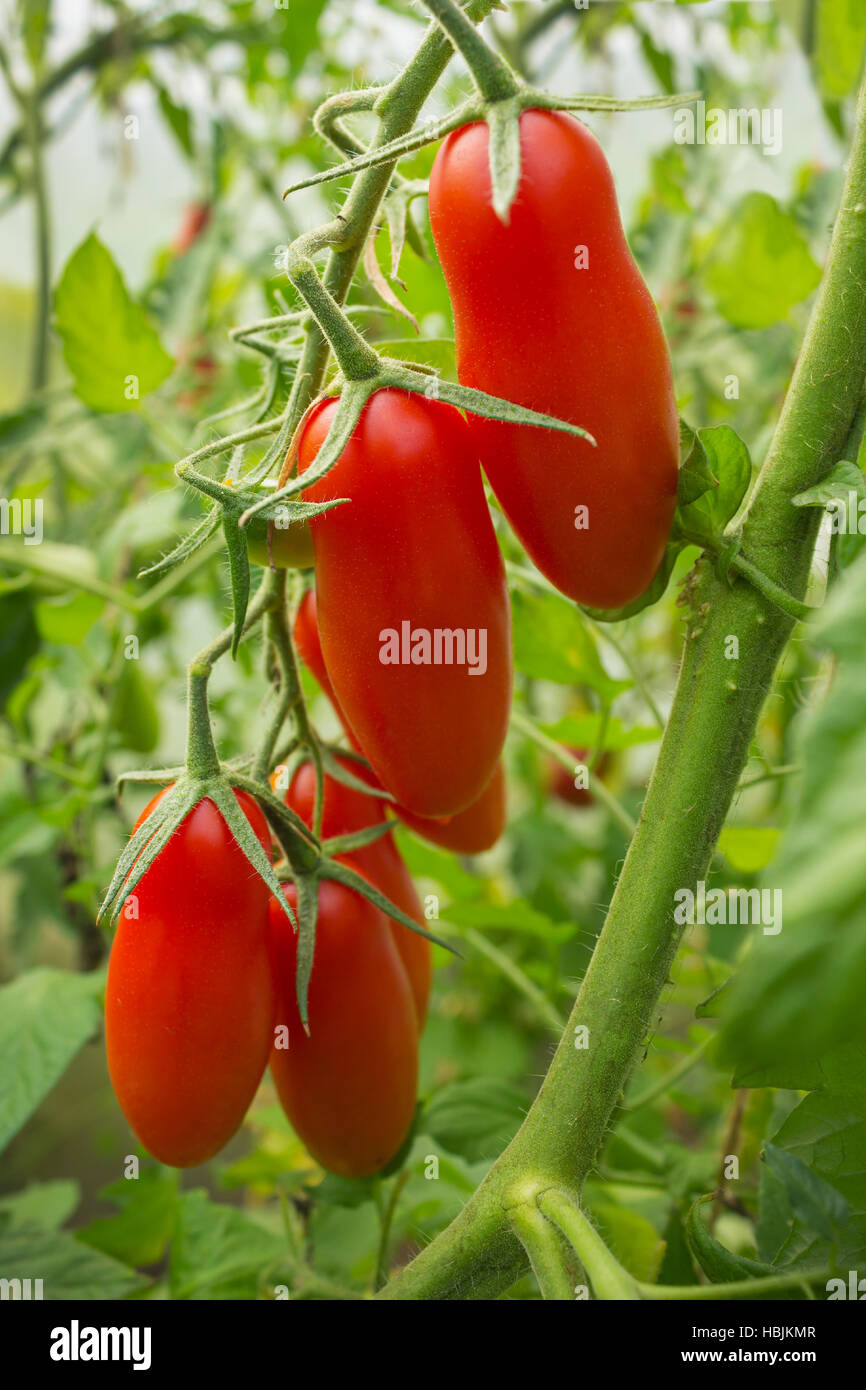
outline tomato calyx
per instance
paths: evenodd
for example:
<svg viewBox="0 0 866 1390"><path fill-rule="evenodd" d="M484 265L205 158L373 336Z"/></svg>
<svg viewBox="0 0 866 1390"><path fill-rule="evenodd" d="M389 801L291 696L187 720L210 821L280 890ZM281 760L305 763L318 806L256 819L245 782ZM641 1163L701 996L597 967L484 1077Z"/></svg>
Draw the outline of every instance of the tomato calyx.
<svg viewBox="0 0 866 1390"><path fill-rule="evenodd" d="M464 51L464 56L476 82L477 94L439 120L429 120L422 126L360 155L295 182L286 189L283 196L373 167L394 161L440 141L462 127L484 121L490 129L490 164L492 203L498 218L506 224L520 181L521 168L519 123L521 114L527 110L578 111L636 111L686 105L700 99L700 91L633 99L613 98L595 94L580 94L569 97L556 95L529 86L506 68L504 82L498 73L488 80L491 69L490 60L502 62L472 28L472 37L484 52L483 67Z"/></svg>
<svg viewBox="0 0 866 1390"><path fill-rule="evenodd" d="M283 897L280 882L270 861L252 827L238 805L235 790L244 792L257 800L272 826L279 825L277 833L282 847L301 874L319 857L304 823L264 787L241 774L219 772L214 776L199 778L184 770L166 789L131 836L120 857L97 917L99 923L113 926L148 870L155 862L175 832L202 800L210 800L217 808L246 859L273 894ZM163 773L128 774L123 780L162 781ZM291 917L291 910L287 902L284 910Z"/></svg>

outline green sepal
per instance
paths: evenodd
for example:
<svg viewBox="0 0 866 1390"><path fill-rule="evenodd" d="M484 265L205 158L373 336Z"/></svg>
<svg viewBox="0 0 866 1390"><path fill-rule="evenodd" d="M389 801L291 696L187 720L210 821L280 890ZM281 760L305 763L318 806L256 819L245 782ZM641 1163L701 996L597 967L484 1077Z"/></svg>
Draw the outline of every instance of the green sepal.
<svg viewBox="0 0 866 1390"><path fill-rule="evenodd" d="M394 828L393 822L385 820L360 830L333 837L324 841L322 845L323 852L331 857L351 853L356 850L376 842L392 832Z"/></svg>
<svg viewBox="0 0 866 1390"><path fill-rule="evenodd" d="M700 1208L705 1204L714 1200L714 1193L698 1198L690 1208L685 1225L685 1231L689 1252L712 1283L720 1284L737 1282L746 1279L778 1275L779 1270L773 1266L738 1255L729 1251L710 1234L700 1214Z"/></svg>
<svg viewBox="0 0 866 1390"><path fill-rule="evenodd" d="M299 921L295 980L296 998L302 1024L308 1037L310 1033L308 1017L308 1000L309 984L313 966L318 912L318 897L319 879L317 874L301 874L295 880L297 892Z"/></svg>
<svg viewBox="0 0 866 1390"><path fill-rule="evenodd" d="M223 530L228 557L231 586L233 619L233 632L231 650L232 659L236 659L238 649L243 632L250 594L250 567L245 540L239 531L237 515L226 511L223 517Z"/></svg>
<svg viewBox="0 0 866 1390"><path fill-rule="evenodd" d="M157 576L167 571L198 551L218 530L220 522L219 508L215 507L197 525L171 552L153 565L139 571L138 578Z"/></svg>
<svg viewBox="0 0 866 1390"><path fill-rule="evenodd" d="M818 507L825 510L832 504L840 501L847 502L849 492L854 492L859 499L866 499L866 476L857 464L848 460L838 461L828 474L815 486L794 496L791 500L794 507Z"/></svg>
<svg viewBox="0 0 866 1390"><path fill-rule="evenodd" d="M322 877L338 882L358 893L377 907L388 917L455 955L460 955L450 944L428 932L399 908L362 876L346 865L331 859L323 859L320 872Z"/></svg>
<svg viewBox="0 0 866 1390"><path fill-rule="evenodd" d="M340 397L327 435L311 467L303 474L290 480L283 488L279 489L268 498L259 501L248 507L241 517L241 525L245 524L254 516L261 514L272 515L271 511L266 510L307 489L323 478L334 468L352 435L368 399L375 388L375 383L365 380L346 384ZM330 504L318 504L321 510L349 499L334 499Z"/></svg>

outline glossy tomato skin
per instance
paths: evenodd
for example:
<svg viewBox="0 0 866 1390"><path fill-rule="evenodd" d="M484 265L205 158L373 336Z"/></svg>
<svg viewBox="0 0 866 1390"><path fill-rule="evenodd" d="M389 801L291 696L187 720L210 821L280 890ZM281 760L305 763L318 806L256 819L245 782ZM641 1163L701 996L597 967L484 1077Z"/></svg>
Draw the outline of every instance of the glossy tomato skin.
<svg viewBox="0 0 866 1390"><path fill-rule="evenodd" d="M628 248L621 225L612 176L600 145L588 129L569 114L529 109L520 118L522 176L508 224L501 223L491 207L487 125L466 125L448 136L436 156L430 179L430 222L453 305L459 381L587 428L599 445L544 429L469 418L482 465L509 521L537 567L569 598L608 610L633 601L648 587L661 561L675 509L679 439L669 355L656 309ZM575 508L588 507L588 527L577 529ZM585 247L588 268L576 268Z"/></svg>
<svg viewBox="0 0 866 1390"><path fill-rule="evenodd" d="M342 712L382 784L415 815L439 817L459 813L483 792L492 775L505 738L511 697L510 610L503 564L486 504L475 449L466 423L455 409L433 399L389 389L373 393L335 469L305 494L312 502L347 496L349 503L311 521L315 551L318 628L327 671ZM403 634L461 633L469 641L487 643L483 661L405 661ZM333 419L335 403L328 400L311 413L299 442L299 471L309 469ZM387 632L396 633L400 650L394 664L382 660Z"/></svg>
<svg viewBox="0 0 866 1390"><path fill-rule="evenodd" d="M278 1025L287 1025L288 1048L273 1046L270 1066L279 1097L290 1122L312 1156L327 1170L344 1177L367 1177L381 1170L399 1149L411 1125L416 1100L418 1055L416 1016L410 986L383 914L369 902L336 882L321 881L315 950L309 989L309 1037L301 1025L295 997L296 936L276 901L271 899L271 926L277 949ZM286 896L296 910L295 888L287 884Z"/></svg>
<svg viewBox="0 0 866 1390"><path fill-rule="evenodd" d="M314 676L331 703L349 737L353 739L352 731L338 701L325 665L319 634L315 590L309 589L304 594L297 612L293 629L293 635L296 648L303 661Z"/></svg>
<svg viewBox="0 0 866 1390"><path fill-rule="evenodd" d="M365 877L409 917L425 927L423 908L411 877L392 835L388 834L371 844L353 851L349 860ZM367 796L327 775L324 779L322 834L325 839L358 831L380 823L386 819L383 800ZM420 1030L425 1023L432 978L432 949L429 941L398 922L386 919L411 986ZM315 773L312 763L306 761L296 770L286 794L286 802L310 827L314 823ZM340 759L341 764L357 777L365 778L364 769L350 759Z"/></svg>
<svg viewBox="0 0 866 1390"><path fill-rule="evenodd" d="M414 833L443 848L459 854L469 855L481 853L491 848L497 842L504 830L506 821L506 787L503 766L500 760L487 787L478 799L463 811L445 821L438 821L414 816L401 807L395 808L399 817Z"/></svg>
<svg viewBox="0 0 866 1390"><path fill-rule="evenodd" d="M134 890L138 919L122 914L112 944L106 987L106 1040L109 1071L114 1091L129 1124L147 1150L161 1162L181 1168L203 1163L221 1149L238 1129L253 1098L269 1058L275 1010L268 909L270 893L234 841L214 802L204 799L189 813ZM237 800L266 852L271 848L267 823L253 798L236 791ZM139 826L164 792L139 817Z"/></svg>
<svg viewBox="0 0 866 1390"><path fill-rule="evenodd" d="M443 848L462 854L480 853L492 847L504 831L506 816L506 789L503 767L500 759L489 783L480 796L463 811L454 816L438 819L416 816L397 803L389 803L389 808L418 836ZM297 650L330 700L352 744L358 752L362 751L338 702L326 669L319 639L315 595L314 590L307 590L299 607L294 626L294 639ZM373 773L360 773L356 764L355 773L381 787Z"/></svg>

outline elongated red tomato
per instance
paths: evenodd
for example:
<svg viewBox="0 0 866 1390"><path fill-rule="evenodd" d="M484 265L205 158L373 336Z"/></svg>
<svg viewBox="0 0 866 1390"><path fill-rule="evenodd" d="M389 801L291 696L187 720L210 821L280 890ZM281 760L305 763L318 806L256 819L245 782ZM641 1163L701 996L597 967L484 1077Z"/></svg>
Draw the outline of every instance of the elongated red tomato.
<svg viewBox="0 0 866 1390"><path fill-rule="evenodd" d="M487 787L478 799L468 808L443 822L414 816L402 808L396 808L399 816L411 830L432 843L456 853L469 855L481 853L491 848L499 839L505 827L506 815L506 790L503 766L500 760Z"/></svg>
<svg viewBox="0 0 866 1390"><path fill-rule="evenodd" d="M312 1156L329 1171L345 1177L365 1177L380 1171L396 1153L410 1128L416 1099L418 1052L416 1014L409 983L383 913L366 900L336 882L320 882L315 951L309 989L309 1037L301 1025L295 997L297 937L275 899L271 899L271 924L276 946L278 1000L277 1042L281 1040L279 1024L287 1025L288 1047L273 1046L270 1065L278 1095L291 1123ZM297 905L294 886L288 884L285 892L294 909Z"/></svg>
<svg viewBox="0 0 866 1390"><path fill-rule="evenodd" d="M389 807L416 835L453 852L467 854L479 853L492 847L504 831L506 815L506 793L504 773L500 760L489 783L476 801L455 816L438 819L416 816L397 803L389 803ZM315 593L308 589L299 607L294 626L294 639L298 652L330 700L351 742L358 752L362 751L339 705L324 662L318 630Z"/></svg>
<svg viewBox="0 0 866 1390"><path fill-rule="evenodd" d="M369 845L353 851L350 858L342 857L352 864L398 907L421 925L425 925L423 908L411 877L392 835L388 834ZM365 795L327 775L324 779L322 830L323 838L352 833L381 823L386 818L383 800ZM398 922L389 920L389 926L412 989L420 1032L425 1022L432 978L432 949L429 941ZM286 802L310 827L313 823L315 792L315 773L312 763L306 761L296 770L286 795ZM364 770L348 759L340 759L341 764L357 777L364 778Z"/></svg>
<svg viewBox="0 0 866 1390"><path fill-rule="evenodd" d="M624 238L610 169L595 136L569 114L532 109L520 116L522 174L507 225L492 211L487 128L483 122L464 126L447 137L437 154L429 181L431 226L453 305L459 379L465 384L585 427L599 446L547 429L469 418L485 472L513 528L538 568L569 598L596 607L615 608L634 600L647 588L661 562L675 507L679 436L669 357L658 315Z"/></svg>
<svg viewBox="0 0 866 1390"><path fill-rule="evenodd" d="M121 916L111 950L106 987L106 1040L110 1078L123 1112L142 1144L160 1161L181 1168L203 1163L227 1143L240 1125L266 1068L273 1037L275 1005L268 919L269 892L235 842L215 804L207 798L192 808L131 895L138 917L128 902ZM267 824L255 800L242 791L234 794L266 852L271 845ZM141 814L137 828L164 793L160 793Z"/></svg>
<svg viewBox="0 0 866 1390"><path fill-rule="evenodd" d="M483 792L493 773L506 734L511 692L510 612L503 564L486 504L474 446L465 422L455 409L437 401L388 389L372 395L335 469L305 494L312 501L349 497L350 502L311 521L315 551L318 626L326 668L339 705L383 786L414 814L439 818L460 812ZM300 472L312 466L337 406L328 400L311 413L299 442Z"/></svg>

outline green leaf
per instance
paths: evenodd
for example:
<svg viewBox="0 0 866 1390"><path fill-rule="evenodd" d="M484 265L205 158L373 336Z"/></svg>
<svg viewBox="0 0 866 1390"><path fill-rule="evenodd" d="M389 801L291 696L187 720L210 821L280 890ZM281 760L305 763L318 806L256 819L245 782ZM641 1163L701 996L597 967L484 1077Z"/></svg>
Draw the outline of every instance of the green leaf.
<svg viewBox="0 0 866 1390"><path fill-rule="evenodd" d="M39 649L40 641L30 600L21 594L8 594L0 596L0 709L4 708L11 694L20 681L31 658Z"/></svg>
<svg viewBox="0 0 866 1390"><path fill-rule="evenodd" d="M453 1082L434 1094L429 1102L422 1121L422 1130L450 1152L461 1156L472 1162L495 1157L503 1150L521 1124L527 1107L524 1094L509 1083L496 1079L480 1077L468 1080Z"/></svg>
<svg viewBox="0 0 866 1390"><path fill-rule="evenodd" d="M7 1217L11 1226L35 1225L47 1230L58 1230L72 1215L79 1203L81 1194L79 1184L72 1180L58 1180L50 1182L34 1182L20 1192L0 1198L0 1226Z"/></svg>
<svg viewBox="0 0 866 1390"><path fill-rule="evenodd" d="M790 1075L792 1067L819 1059L831 1048L847 1039L866 1041L866 874L866 721L866 558L865 554L840 578L812 629L815 640L837 658L832 685L803 730L797 759L803 768L797 801L763 886L780 892L783 906L782 931L775 935L759 934L731 985L723 1012L722 1055L742 1074Z"/></svg>
<svg viewBox="0 0 866 1390"><path fill-rule="evenodd" d="M711 1195L699 1198L690 1208L686 1223L686 1234L690 1253L713 1284L732 1283L751 1278L770 1276L778 1272L772 1265L758 1262L730 1252L710 1234L700 1214L700 1206L714 1199Z"/></svg>
<svg viewBox="0 0 866 1390"><path fill-rule="evenodd" d="M37 627L43 640L57 645L80 646L91 629L101 616L105 607L105 599L87 592L78 592L68 596L47 599L36 604L34 609Z"/></svg>
<svg viewBox="0 0 866 1390"><path fill-rule="evenodd" d="M630 682L612 680L602 666L594 638L573 605L557 595L518 590L512 596L515 667L528 676L567 685L579 684L590 687L598 693L603 703L609 704L622 691L629 688Z"/></svg>
<svg viewBox="0 0 866 1390"><path fill-rule="evenodd" d="M676 90L673 59L670 53L659 48L647 32L643 32L640 36L641 51L648 64L662 89L670 94Z"/></svg>
<svg viewBox="0 0 866 1390"><path fill-rule="evenodd" d="M44 410L36 405L25 405L15 410L0 414L0 440L7 449L23 442L32 436L45 420Z"/></svg>
<svg viewBox="0 0 866 1390"><path fill-rule="evenodd" d="M704 493L718 485L718 480L712 471L707 453L702 442L701 432L695 430L681 419L680 424L681 462L678 474L678 504L683 506L693 502Z"/></svg>
<svg viewBox="0 0 866 1390"><path fill-rule="evenodd" d="M855 89L861 71L866 40L866 12L860 0L822 0L816 11L817 39L815 54L815 64L822 96L830 100L843 98Z"/></svg>
<svg viewBox="0 0 866 1390"><path fill-rule="evenodd" d="M3 1061L0 1076L0 1151L23 1125L100 1023L102 977L91 974L83 975L52 968L39 968L25 974L0 989L0 1057Z"/></svg>
<svg viewBox="0 0 866 1390"><path fill-rule="evenodd" d="M682 527L693 538L701 542L718 542L725 528L739 510L747 491L751 478L751 464L748 448L730 426L722 425L699 431L700 442L715 485L679 509Z"/></svg>
<svg viewBox="0 0 866 1390"><path fill-rule="evenodd" d="M704 281L723 317L738 328L767 328L785 319L793 306L805 299L817 287L821 274L795 221L767 193L751 192L741 199L711 237L703 268Z"/></svg>
<svg viewBox="0 0 866 1390"><path fill-rule="evenodd" d="M355 1209L374 1199L377 1179L359 1179L343 1178L327 1172L324 1178L315 1188L316 1204Z"/></svg>
<svg viewBox="0 0 866 1390"><path fill-rule="evenodd" d="M189 110L174 103L166 89L161 86L158 90L158 100L160 109L168 125L184 153L192 160L194 154L191 116Z"/></svg>
<svg viewBox="0 0 866 1390"><path fill-rule="evenodd" d="M56 327L62 341L64 357L74 379L76 393L91 409L102 412L120 412L138 409L140 400L158 387L172 371L173 363L149 322L144 309L131 298L119 270L105 246L92 232L69 258L55 293Z"/></svg>
<svg viewBox="0 0 866 1390"><path fill-rule="evenodd" d="M515 899L508 904L490 903L483 901L467 901L451 904L444 911L444 916L448 923L460 927L474 927L483 931L500 930L514 931L528 937L534 937L551 945L560 945L575 935L576 927L570 922L556 923L546 915L534 909L526 901Z"/></svg>
<svg viewBox="0 0 866 1390"><path fill-rule="evenodd" d="M104 1190L100 1195L121 1209L117 1215L95 1220L77 1232L77 1239L131 1267L156 1265L163 1257L177 1217L178 1205L178 1181L176 1173L157 1167L145 1167L136 1178L122 1178Z"/></svg>
<svg viewBox="0 0 866 1390"><path fill-rule="evenodd" d="M3 800L0 817L0 865L15 860L25 860L29 857L35 858L50 852L59 837L57 829L49 823L28 798L11 796Z"/></svg>
<svg viewBox="0 0 866 1390"><path fill-rule="evenodd" d="M43 57L46 37L51 19L51 0L22 0L19 9L20 20L29 62L32 69L39 70Z"/></svg>
<svg viewBox="0 0 866 1390"><path fill-rule="evenodd" d="M834 1239L838 1228L845 1225L850 1216L848 1204L838 1191L812 1171L802 1160L792 1153L768 1143L764 1148L764 1160L784 1185L794 1216L828 1241Z"/></svg>
<svg viewBox="0 0 866 1390"><path fill-rule="evenodd" d="M790 1111L765 1148L765 1162L762 1166L757 1234L759 1254L782 1270L832 1264L836 1270L863 1269L866 1258L866 1050L861 1044L837 1048L822 1061L822 1088L808 1095Z"/></svg>
<svg viewBox="0 0 866 1390"><path fill-rule="evenodd" d="M77 1305L83 1300L115 1300L125 1298L134 1291L145 1288L149 1281L99 1252L89 1249L68 1232L47 1230L36 1224L10 1226L0 1232L0 1268L6 1278L39 1278L43 1280L42 1295L45 1300L74 1300Z"/></svg>
<svg viewBox="0 0 866 1390"><path fill-rule="evenodd" d="M275 1283L284 1282L276 1273L285 1260L286 1250L282 1235L272 1234L236 1208L211 1202L203 1189L182 1194L179 1203L178 1223L172 1245L170 1263L170 1282L172 1297L176 1299L209 1300L255 1299L266 1283L269 1271L273 1271Z"/></svg>
<svg viewBox="0 0 866 1390"><path fill-rule="evenodd" d="M792 498L793 505L799 507L815 507L828 511L830 518L831 533L835 538L834 556L840 568L846 569L855 561L866 544L866 478L859 464L842 459L819 484Z"/></svg>
<svg viewBox="0 0 866 1390"><path fill-rule="evenodd" d="M854 493L857 500L866 498L866 478L857 463L842 459L817 485L791 498L794 507L819 507L824 510L833 503L848 503L850 493Z"/></svg>
<svg viewBox="0 0 866 1390"><path fill-rule="evenodd" d="M609 753L660 740L661 730L656 726L626 725L614 715L605 722L600 712L584 715L566 715L553 724L541 724L541 729L550 738L568 748L595 750L603 733L603 749Z"/></svg>
<svg viewBox="0 0 866 1390"><path fill-rule="evenodd" d="M140 660L125 660L119 677L112 713L112 727L122 735L125 747L139 753L150 753L156 748L160 733L159 716L154 693L151 683L141 667Z"/></svg>
<svg viewBox="0 0 866 1390"><path fill-rule="evenodd" d="M756 873L765 868L773 858L781 833L777 828L761 827L727 826L723 829L719 838L718 847L734 870L741 873Z"/></svg>

